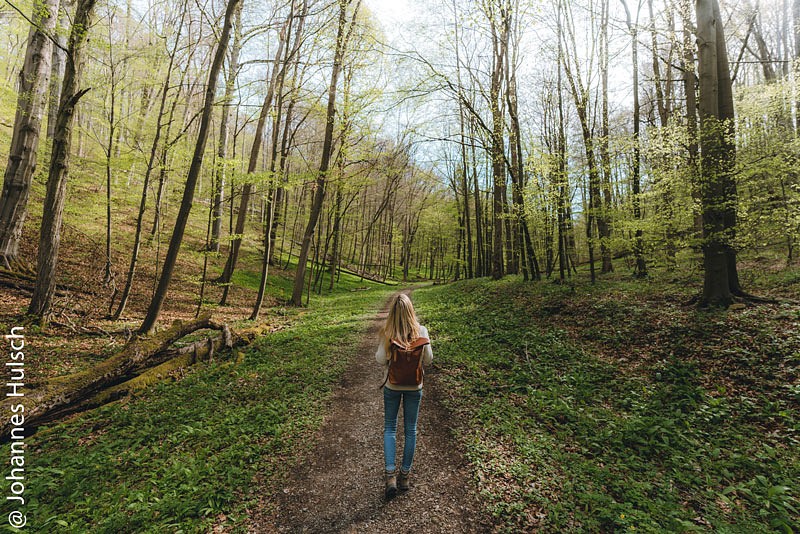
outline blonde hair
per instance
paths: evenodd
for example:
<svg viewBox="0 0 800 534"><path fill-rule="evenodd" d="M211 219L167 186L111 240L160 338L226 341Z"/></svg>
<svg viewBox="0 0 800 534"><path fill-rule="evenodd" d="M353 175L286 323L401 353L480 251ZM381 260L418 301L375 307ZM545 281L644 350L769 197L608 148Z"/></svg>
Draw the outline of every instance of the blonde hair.
<svg viewBox="0 0 800 534"><path fill-rule="evenodd" d="M391 340L409 344L420 337L420 326L415 313L413 305L410 299L406 294L400 293L392 300L386 321L380 332L383 336L388 350Z"/></svg>

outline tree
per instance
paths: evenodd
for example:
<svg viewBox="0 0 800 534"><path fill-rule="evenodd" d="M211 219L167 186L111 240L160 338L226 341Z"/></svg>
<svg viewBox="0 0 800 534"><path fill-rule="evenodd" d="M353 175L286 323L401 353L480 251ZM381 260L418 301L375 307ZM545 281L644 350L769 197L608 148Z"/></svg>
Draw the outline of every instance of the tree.
<svg viewBox="0 0 800 534"><path fill-rule="evenodd" d="M494 279L500 279L505 273L503 259L503 214L506 202L504 197L506 177L505 171L504 128L504 115L501 109L501 100L500 96L501 86L504 76L504 69L509 36L509 27L510 7L505 0L500 0L495 13L494 0L489 5L485 6L486 14L490 21L492 41L492 66L490 92L490 102L492 118L491 154L492 162L493 206L493 233L492 266L491 274Z"/></svg>
<svg viewBox="0 0 800 534"><path fill-rule="evenodd" d="M517 229L517 239L515 244L521 256L524 280L531 278L535 280L541 280L541 274L539 265L530 235L523 191L526 182L524 160L522 144L522 131L519 118L516 61L518 46L519 17L516 17L513 31L514 43L513 52L511 46L507 47L506 54L506 101L510 120L509 129L509 148L510 153L509 172L512 183L512 195L513 211Z"/></svg>
<svg viewBox="0 0 800 534"><path fill-rule="evenodd" d="M600 177L595 153L596 149L596 141L592 131L594 127L592 109L593 105L589 84L592 78L593 65L590 61L586 68L586 73L584 78L578 56L575 26L569 4L559 1L559 7L564 13L564 29L561 33L564 47L562 57L563 70L575 105L580 125L588 171L588 201L586 205L586 233L589 255L591 282L596 280L594 248L594 228L596 224L601 242L607 237L608 225L601 214ZM594 47L594 40L589 45Z"/></svg>
<svg viewBox="0 0 800 534"><path fill-rule="evenodd" d="M78 0L68 43L67 60L57 116L44 203L37 261L37 278L28 313L45 322L50 312L56 284L56 272L66 191L66 183L69 166L73 119L78 101L89 89L79 89L83 60L83 55L94 10L96 0Z"/></svg>
<svg viewBox="0 0 800 534"><path fill-rule="evenodd" d="M226 172L228 165L226 159L228 154L229 134L229 119L239 68L239 56L242 46L242 22L241 18L242 4L240 3L235 13L234 28L234 36L231 46L223 104L219 127L218 147L217 154L218 160L215 172L215 177L213 189L211 238L209 247L212 252L219 252L223 213L223 195L225 186Z"/></svg>
<svg viewBox="0 0 800 534"><path fill-rule="evenodd" d="M631 37L633 74L633 143L632 188L634 217L637 223L634 244L635 263L634 276L638 278L647 276L647 269L643 253L643 232L641 226L641 199L640 184L641 162L640 133L639 73L638 62L638 19L640 6L637 7L637 20L632 23L630 11L625 0L621 0L626 14L626 21ZM654 72L658 72L657 62L654 62Z"/></svg>
<svg viewBox="0 0 800 534"><path fill-rule="evenodd" d="M700 126L699 130L701 155L700 159L703 230L704 283L703 294L700 301L702 305L726 307L732 302L733 295L741 292L736 265L736 255L732 240L735 236L736 214L736 190L733 172L735 149L733 134L733 97L724 36L717 0L696 0L697 28Z"/></svg>
<svg viewBox="0 0 800 534"><path fill-rule="evenodd" d="M298 17L295 12L295 1L291 5L288 23L284 30L288 40L292 30L292 25L296 17L298 18L294 41L294 46L286 46L276 81L277 85L276 92L278 96L272 128L272 137L269 170L269 182L267 186L267 193L266 220L264 226L264 253L259 288L255 304L250 319L254 320L258 319L266 291L266 285L272 253L273 240L272 235L276 206L280 200L277 195L279 188L276 178L279 138L283 107L283 89L290 58L298 56L305 19L308 11L308 1L304 2ZM288 135L288 131L284 129L284 136ZM291 120L290 116L287 116L287 121ZM278 69L277 63L274 68Z"/></svg>
<svg viewBox="0 0 800 534"><path fill-rule="evenodd" d="M4 175L2 194L0 198L0 265L10 270L17 257L19 244L26 215L32 177L36 167L41 123L47 101L48 77L50 73L50 49L55 30L59 4L59 0L35 0L25 57L19 77L17 108L8 160Z"/></svg>

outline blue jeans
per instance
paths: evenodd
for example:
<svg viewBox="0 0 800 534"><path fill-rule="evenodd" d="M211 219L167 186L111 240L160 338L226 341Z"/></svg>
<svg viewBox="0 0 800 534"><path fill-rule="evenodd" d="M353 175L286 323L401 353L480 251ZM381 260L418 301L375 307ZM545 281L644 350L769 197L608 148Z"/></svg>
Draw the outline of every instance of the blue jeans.
<svg viewBox="0 0 800 534"><path fill-rule="evenodd" d="M401 468L403 472L409 472L411 468L415 451L418 414L423 390L411 391L397 391L384 387L384 407L385 411L384 444L385 467L387 472L395 471L397 421L401 399L403 404L404 438L404 448Z"/></svg>

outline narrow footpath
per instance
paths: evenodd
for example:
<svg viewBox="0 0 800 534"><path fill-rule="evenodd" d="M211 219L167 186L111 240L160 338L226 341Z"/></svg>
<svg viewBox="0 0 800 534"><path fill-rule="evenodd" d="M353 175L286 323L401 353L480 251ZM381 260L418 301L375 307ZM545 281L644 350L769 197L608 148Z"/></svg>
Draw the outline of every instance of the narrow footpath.
<svg viewBox="0 0 800 534"><path fill-rule="evenodd" d="M382 393L378 389L382 376L380 367L374 360L378 331L387 314L388 301L382 311L374 318L342 382L334 393L328 412L311 448L298 458L290 477L272 494L264 497L265 509L275 510L270 515L252 515L249 531L256 533L370 533L399 532L432 533L491 532L491 523L483 514L463 456L450 431L451 424L447 412L440 404L435 371L427 374L418 425L417 448L412 472L410 491L387 502L383 494L383 453L382 448L383 408ZM398 454L402 449L402 421L398 421ZM434 367L436 363L436 340L433 339Z"/></svg>

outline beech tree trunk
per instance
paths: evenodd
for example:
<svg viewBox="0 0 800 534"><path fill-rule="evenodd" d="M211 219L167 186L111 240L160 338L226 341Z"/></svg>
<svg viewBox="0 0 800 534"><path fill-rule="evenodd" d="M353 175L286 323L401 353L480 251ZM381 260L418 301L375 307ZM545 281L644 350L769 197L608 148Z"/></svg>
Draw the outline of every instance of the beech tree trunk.
<svg viewBox="0 0 800 534"><path fill-rule="evenodd" d="M736 246L735 242L736 234L738 194L735 173L736 150L734 101L733 97L732 82L721 13L718 0L713 0L713 15L715 20L720 21L716 25L718 96L718 116L722 126L721 151L720 155L723 196L722 208L725 233L724 246L726 258L729 289L734 296L747 296L741 286L738 275Z"/></svg>
<svg viewBox="0 0 800 534"><path fill-rule="evenodd" d="M508 39L508 13L501 10L499 20L495 20L494 12L486 13L490 18L492 33L492 44L493 64L490 91L490 101L492 117L491 155L492 163L493 199L493 232L492 265L491 273L493 279L497 280L504 276L503 247L503 218L504 208L506 204L504 196L506 178L505 171L504 146L504 127L503 114L500 107L500 93Z"/></svg>
<svg viewBox="0 0 800 534"><path fill-rule="evenodd" d="M298 53L308 4L304 2L303 10L298 17L298 25L294 39L294 46L285 46L285 54L281 62L276 83L276 91L277 97L273 122L269 168L270 178L267 184L266 213L264 228L264 254L258 293L250 319L254 320L258 319L266 292L266 286L270 263L273 252L272 248L274 241L272 234L275 220L275 212L281 201L278 195L279 183L282 179L276 165L278 160L281 123L284 105L284 85L290 57ZM288 41L295 17L295 4L293 0L285 31ZM284 129L283 134L288 135L288 130Z"/></svg>
<svg viewBox="0 0 800 534"><path fill-rule="evenodd" d="M17 108L8 160L4 175L2 194L0 198L0 265L10 270L17 257L24 221L26 217L32 177L36 167L41 124L47 100L48 78L50 71L51 42L48 37L55 32L59 0L35 0L32 18L33 24L29 33L24 62L19 77Z"/></svg>
<svg viewBox="0 0 800 534"><path fill-rule="evenodd" d="M76 106L79 100L89 89L78 90L82 67L84 47L86 43L96 0L78 0L69 39L67 64L65 71L51 154L51 158L44 202L37 261L37 278L28 313L39 318L42 322L46 321L51 309L56 283L56 273L66 192L66 183L69 166L73 119Z"/></svg>
<svg viewBox="0 0 800 534"><path fill-rule="evenodd" d="M717 0L696 0L699 88L701 167L701 192L703 225L704 287L700 305L727 307L732 301L733 291L739 290L735 254L731 242L735 225L735 209L736 195L734 178L731 173L735 155L731 135L733 127L733 108L731 84L722 26Z"/></svg>
<svg viewBox="0 0 800 534"><path fill-rule="evenodd" d="M47 138L52 139L55 132L55 125L60 98L62 81L66 64L67 33L70 23L70 15L69 11L75 0L61 0L57 24L55 31L54 39L56 44L52 45L49 98L48 103Z"/></svg>
<svg viewBox="0 0 800 534"><path fill-rule="evenodd" d="M687 166L691 174L692 196L698 206L700 203L700 188L699 155L697 90L698 81L695 69L694 40L691 28L692 24L691 15L691 0L682 0L681 4L683 32L683 47L682 78L686 103L686 113L687 135L689 139ZM702 212L693 209L695 233L702 236Z"/></svg>
<svg viewBox="0 0 800 534"><path fill-rule="evenodd" d="M637 13L637 21L631 22L631 15L625 0L621 0L626 13L628 30L631 36L632 52L633 84L633 151L632 174L632 197L634 217L637 224L633 246L635 259L634 277L641 278L647 276L647 267L644 259L643 232L641 226L642 217L640 204L641 200L640 182L641 166L640 133L639 73L638 64L638 9ZM657 70L657 61L654 65Z"/></svg>

